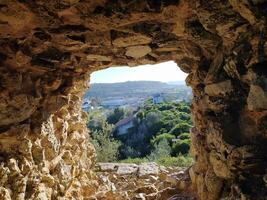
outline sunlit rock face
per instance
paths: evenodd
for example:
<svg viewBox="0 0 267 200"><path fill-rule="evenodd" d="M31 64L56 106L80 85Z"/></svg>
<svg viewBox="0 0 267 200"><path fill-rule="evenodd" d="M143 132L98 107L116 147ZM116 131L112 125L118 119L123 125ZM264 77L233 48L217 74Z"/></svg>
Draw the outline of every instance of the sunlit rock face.
<svg viewBox="0 0 267 200"><path fill-rule="evenodd" d="M267 2L262 0L239 1L235 0L211 1L195 0L120 0L65 0L61 1L49 0L0 0L0 163L0 199L87 199L92 198L99 188L91 172L95 155L92 145L88 143L88 135L85 125L85 117L80 108L82 94L87 87L88 77L91 72L111 66L151 64L172 60L176 62L182 70L188 73L187 84L193 88L194 97L192 107L192 113L195 125L191 134L192 139L191 152L197 162L190 170L191 179L200 199L266 199L267 195L267 148L267 74L266 70L267 64L266 22Z"/></svg>

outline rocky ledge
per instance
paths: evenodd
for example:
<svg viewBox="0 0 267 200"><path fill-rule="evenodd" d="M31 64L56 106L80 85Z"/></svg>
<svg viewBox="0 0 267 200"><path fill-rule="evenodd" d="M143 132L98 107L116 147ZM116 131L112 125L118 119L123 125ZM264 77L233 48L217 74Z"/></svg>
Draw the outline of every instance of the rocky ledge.
<svg viewBox="0 0 267 200"><path fill-rule="evenodd" d="M191 181L189 176L188 169L173 167L167 167L159 166L154 163L144 163L139 165L124 163L98 163L95 168L95 171L98 179L99 187L98 193L90 199L99 200L179 200L192 200L196 199L191 186Z"/></svg>

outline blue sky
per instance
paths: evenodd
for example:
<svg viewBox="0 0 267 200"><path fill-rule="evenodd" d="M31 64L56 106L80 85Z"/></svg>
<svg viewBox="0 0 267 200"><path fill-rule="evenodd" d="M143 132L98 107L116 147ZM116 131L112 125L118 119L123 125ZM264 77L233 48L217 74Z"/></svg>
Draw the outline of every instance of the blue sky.
<svg viewBox="0 0 267 200"><path fill-rule="evenodd" d="M177 65L172 60L171 62L159 63L161 64L153 65L146 65L135 67L111 67L107 69L97 71L91 74L90 82L93 83L112 83L116 82L135 81L143 80L156 81L166 82L175 81L182 81L186 79L187 74L181 71Z"/></svg>

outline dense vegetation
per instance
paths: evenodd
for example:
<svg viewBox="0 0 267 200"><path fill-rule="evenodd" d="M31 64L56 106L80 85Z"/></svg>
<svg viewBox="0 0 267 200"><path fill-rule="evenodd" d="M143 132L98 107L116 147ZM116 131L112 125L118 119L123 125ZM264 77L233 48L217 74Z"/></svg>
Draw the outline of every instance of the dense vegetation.
<svg viewBox="0 0 267 200"><path fill-rule="evenodd" d="M165 166L173 165L184 166L188 165L193 161L188 156L190 141L189 131L192 126L192 122L190 116L190 112L189 103L183 102L176 103L174 102L166 102L158 104L153 104L152 101L147 101L145 105L132 115L133 126L128 130L127 134L119 135L115 125L119 120L129 116L129 111L119 108L117 108L110 112L103 110L95 110L90 112L88 116L88 127L91 131L92 139L97 151L98 161L104 162L121 161L139 163L137 162L154 161Z"/></svg>

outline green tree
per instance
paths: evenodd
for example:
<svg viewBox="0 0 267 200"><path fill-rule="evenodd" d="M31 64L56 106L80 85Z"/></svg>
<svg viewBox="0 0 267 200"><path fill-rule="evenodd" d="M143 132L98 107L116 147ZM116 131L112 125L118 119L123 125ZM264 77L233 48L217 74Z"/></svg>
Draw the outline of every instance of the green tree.
<svg viewBox="0 0 267 200"><path fill-rule="evenodd" d="M188 133L183 133L181 134L177 137L181 140L190 139L190 134Z"/></svg>
<svg viewBox="0 0 267 200"><path fill-rule="evenodd" d="M115 124L122 119L123 119L123 118L125 114L123 109L119 108L115 108L111 114L107 117L107 122L110 124Z"/></svg>
<svg viewBox="0 0 267 200"><path fill-rule="evenodd" d="M120 151L120 155L121 153L122 157L127 158L133 158L140 157L140 152L133 148L134 147L123 145Z"/></svg>
<svg viewBox="0 0 267 200"><path fill-rule="evenodd" d="M158 144L163 140L165 139L167 140L169 144L171 144L173 139L175 139L175 136L168 133L164 133L159 135L158 135L152 139L152 143L153 145Z"/></svg>
<svg viewBox="0 0 267 200"><path fill-rule="evenodd" d="M88 129L93 132L96 131L98 131L102 130L103 127L106 121L106 119L103 114L103 110L100 110L96 109L98 110L93 110L88 112L87 125Z"/></svg>
<svg viewBox="0 0 267 200"><path fill-rule="evenodd" d="M187 103L183 101L183 102L180 103L180 107L179 110L186 113L190 113L190 107L188 105L188 103Z"/></svg>
<svg viewBox="0 0 267 200"><path fill-rule="evenodd" d="M178 124L174 127L173 128L170 132L172 134L176 136L178 136L182 133L191 131L190 130L190 129L192 126L186 122L182 122Z"/></svg>
<svg viewBox="0 0 267 200"><path fill-rule="evenodd" d="M136 115L139 120L143 120L144 118L144 112L141 111L136 114L138 115Z"/></svg>
<svg viewBox="0 0 267 200"><path fill-rule="evenodd" d="M100 162L112 162L117 161L119 154L119 148L121 144L120 142L112 138L111 137L112 127L113 126L106 123L105 122L104 126L101 131L95 131L92 135L92 143L93 143L96 150L97 156L97 161Z"/></svg>
<svg viewBox="0 0 267 200"><path fill-rule="evenodd" d="M190 121L191 119L191 117L189 113L181 112L179 114L180 119L184 121Z"/></svg>
<svg viewBox="0 0 267 200"><path fill-rule="evenodd" d="M175 143L173 144L172 151L172 155L174 156L178 156L180 154L187 154L189 153L190 145L190 140L188 139L184 139L186 140L179 140Z"/></svg>
<svg viewBox="0 0 267 200"><path fill-rule="evenodd" d="M170 146L168 141L166 140L168 139L164 139L159 142L159 143L154 145L154 149L151 153L147 158L151 161L155 161L157 159L165 157L169 157L171 152L171 146Z"/></svg>
<svg viewBox="0 0 267 200"><path fill-rule="evenodd" d="M161 120L162 117L160 112L149 112L146 116L145 120L145 124L147 128L149 133L148 136L155 135L162 127L163 122Z"/></svg>

